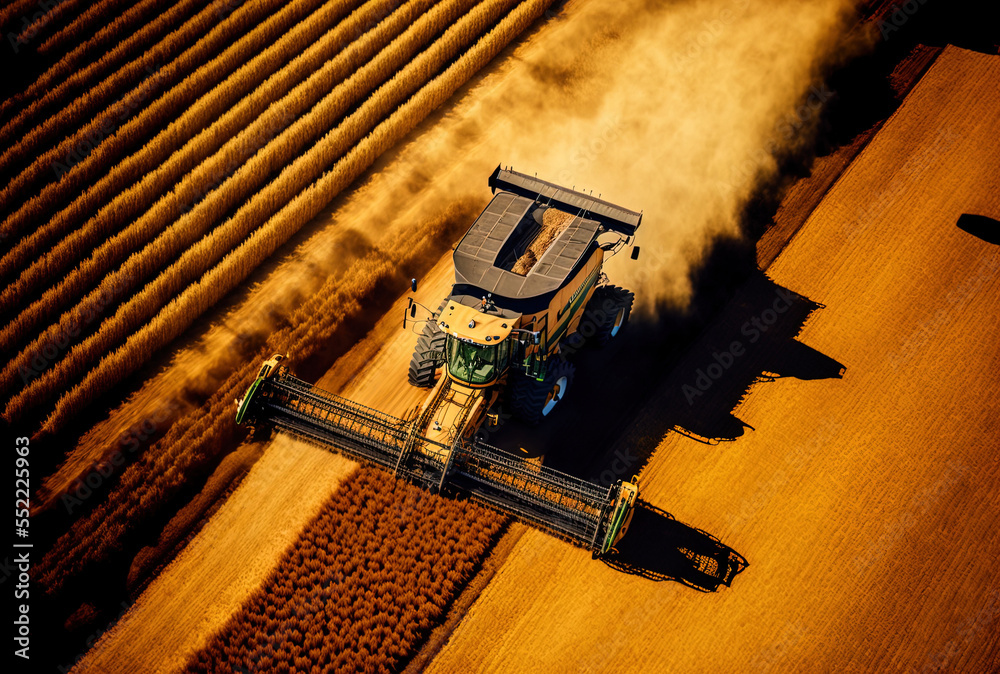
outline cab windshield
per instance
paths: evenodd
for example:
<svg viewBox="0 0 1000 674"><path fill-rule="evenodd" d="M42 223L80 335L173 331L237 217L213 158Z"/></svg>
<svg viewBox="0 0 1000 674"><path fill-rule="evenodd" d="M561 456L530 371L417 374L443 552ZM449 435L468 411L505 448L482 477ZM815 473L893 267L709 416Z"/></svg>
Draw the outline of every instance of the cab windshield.
<svg viewBox="0 0 1000 674"><path fill-rule="evenodd" d="M478 385L488 384L495 380L506 366L506 342L499 342L494 345L479 345L463 341L449 335L447 341L448 369L454 378L469 384Z"/></svg>

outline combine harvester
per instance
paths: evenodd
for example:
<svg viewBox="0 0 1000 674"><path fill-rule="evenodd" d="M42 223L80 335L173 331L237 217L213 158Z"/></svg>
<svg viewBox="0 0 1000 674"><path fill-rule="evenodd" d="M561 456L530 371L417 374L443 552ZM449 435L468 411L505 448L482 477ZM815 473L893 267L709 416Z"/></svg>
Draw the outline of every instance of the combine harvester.
<svg viewBox="0 0 1000 674"><path fill-rule="evenodd" d="M630 244L643 216L588 195L498 167L488 181L495 195L454 251L455 281L451 294L425 320L409 369L409 383L431 389L423 405L404 420L326 392L292 376L279 354L266 361L242 400L237 401L237 423L271 426L337 450L437 492L454 492L499 509L590 549L596 558L612 549L626 532L638 497L637 479L603 487L508 453L475 438L480 425L498 423L500 401L527 424L536 424L555 409L572 384L574 369L561 346L583 335L603 346L627 323L634 295L608 283L602 269L605 257ZM416 322L418 305L411 297L403 323Z"/></svg>

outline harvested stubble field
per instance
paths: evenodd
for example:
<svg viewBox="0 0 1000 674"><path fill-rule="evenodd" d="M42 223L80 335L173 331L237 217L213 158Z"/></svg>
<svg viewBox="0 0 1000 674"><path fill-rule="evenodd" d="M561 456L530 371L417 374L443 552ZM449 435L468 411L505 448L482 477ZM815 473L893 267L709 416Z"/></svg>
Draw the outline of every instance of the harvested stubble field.
<svg viewBox="0 0 1000 674"><path fill-rule="evenodd" d="M647 671L658 664L674 671L995 671L1000 662L996 630L1000 604L990 561L1000 556L1000 538L995 525L1000 494L996 439L1000 436L995 317L1000 309L1000 249L955 227L963 212L1000 216L1000 149L992 131L1000 121L1000 109L986 92L1000 85L1000 58L949 47L835 185L766 272L774 285L748 284L660 388L618 448L653 456L640 475L644 498L714 533L751 562L730 590L708 598L675 583L656 584L611 569L534 531L525 535L429 669L433 671L495 671L514 661L553 671ZM713 361L713 351L744 339L751 370L774 378L757 384L731 414L743 426L732 443L706 444L680 433L651 435L686 414L697 416L704 436L726 436L731 406L723 389L738 375L736 366L689 407L682 389ZM771 329L791 333L756 343L741 329L747 316L768 310L782 287L822 303L798 330L789 311ZM479 640L490 633L494 646L484 653ZM629 535L655 536L657 525ZM841 379L830 358L846 367Z"/></svg>
<svg viewBox="0 0 1000 674"><path fill-rule="evenodd" d="M757 184L777 175L775 119L793 109L806 145L813 120L796 108L819 72L859 38L842 39L845 5L831 0L752 9L745 3L680 3L665 8L573 2L543 22L440 115L431 114L543 14L548 2L416 0L400 3L141 2L132 7L105 0L90 8L63 2L28 42L43 64L34 81L0 107L3 240L0 344L9 356L1 381L4 421L29 433L42 460L32 504L41 537L34 572L54 663L86 671L320 671L431 666L446 671L511 668L677 670L852 670L996 667L997 596L989 594L987 559L997 557L995 467L979 444L996 435L995 383L984 376L997 357L979 323L956 324L954 313L995 314L996 249L947 226L964 210L997 217L996 142L976 135L1000 121L982 87L997 86L995 59L959 50L924 52L935 67L884 129L857 137L834 172L875 136L847 170L823 201L803 227L777 226L762 241L760 260L771 279L748 280L706 331L689 344L659 381L643 382L627 422L594 432L580 452L567 447L587 430L567 417L533 439L516 427L501 429L497 441L549 453L546 460L596 477L614 456L641 456L644 505L629 545L605 566L566 544L463 502L432 497L315 447L278 436L262 447L242 445L231 407L269 354L287 350L300 374L360 402L403 416L423 398L403 378L415 336L398 330L406 281L420 276L419 300L433 307L450 286L450 247L483 205L485 177L502 157L568 184L583 178L626 205L646 208L648 268L615 268L650 306L681 307L693 290L689 274L713 237L735 235L743 206ZM784 326L691 406L680 392L752 312L785 288L800 294ZM719 537L752 564L716 596L692 591L719 586L682 568L690 559L709 572L722 545L665 516L656 506ZM641 329L637 339L591 363L623 368L628 353L650 355ZM844 230L845 215L867 225L861 235ZM0 12L4 28L21 15L13 5ZM910 220L897 212L916 203L926 210ZM94 21L97 9L117 16L107 25ZM774 21L796 29L774 40ZM905 336L907 315L926 316ZM691 26L705 26L706 40L691 39ZM760 375L777 380L746 389Z"/></svg>

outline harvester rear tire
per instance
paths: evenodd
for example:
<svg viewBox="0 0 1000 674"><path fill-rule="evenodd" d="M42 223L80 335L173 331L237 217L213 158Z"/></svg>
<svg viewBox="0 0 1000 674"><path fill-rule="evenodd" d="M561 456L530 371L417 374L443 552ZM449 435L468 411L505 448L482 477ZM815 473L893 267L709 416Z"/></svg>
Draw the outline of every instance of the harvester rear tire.
<svg viewBox="0 0 1000 674"><path fill-rule="evenodd" d="M628 321L634 301L634 293L626 289L616 286L607 285L597 288L588 304L586 315L597 316L603 318L591 340L596 347L604 347L619 334Z"/></svg>
<svg viewBox="0 0 1000 674"><path fill-rule="evenodd" d="M408 379L410 384L419 387L429 388L434 385L436 372L441 362L427 356L428 352L444 352L447 334L440 330L435 320L425 322L418 340L408 370ZM437 312L438 316L446 305L447 299L439 307Z"/></svg>
<svg viewBox="0 0 1000 674"><path fill-rule="evenodd" d="M561 406L563 398L572 387L575 370L574 364L559 358L549 363L545 376L542 381L519 374L515 374L511 390L510 404L514 416L530 426L535 426Z"/></svg>

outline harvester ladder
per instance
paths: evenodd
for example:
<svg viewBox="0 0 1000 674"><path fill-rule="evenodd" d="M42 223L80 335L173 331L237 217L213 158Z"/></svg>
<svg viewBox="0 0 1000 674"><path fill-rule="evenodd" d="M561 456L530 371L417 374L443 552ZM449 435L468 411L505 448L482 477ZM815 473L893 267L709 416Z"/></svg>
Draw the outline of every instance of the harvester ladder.
<svg viewBox="0 0 1000 674"><path fill-rule="evenodd" d="M451 379L447 377L436 386L433 398L416 417L410 427L406 441L399 453L392 473L399 477L401 468L408 459L419 440L424 440L420 434L420 430L425 428L430 419L433 415L450 387Z"/></svg>

